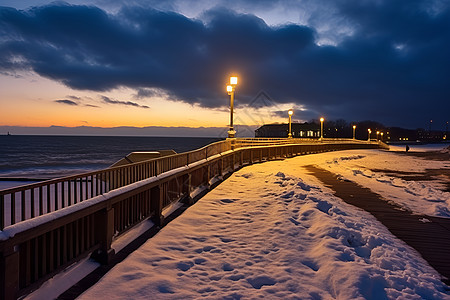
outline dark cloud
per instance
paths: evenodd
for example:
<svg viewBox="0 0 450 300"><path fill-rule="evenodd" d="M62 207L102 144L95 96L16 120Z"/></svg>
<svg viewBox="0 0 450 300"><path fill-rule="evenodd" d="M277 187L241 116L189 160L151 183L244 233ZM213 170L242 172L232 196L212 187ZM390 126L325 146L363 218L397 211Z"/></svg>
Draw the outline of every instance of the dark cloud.
<svg viewBox="0 0 450 300"><path fill-rule="evenodd" d="M147 109L151 107L145 105L141 105L137 103L129 101L126 101L114 100L110 98L105 96L101 96L104 103L111 104L115 104L136 107L143 108Z"/></svg>
<svg viewBox="0 0 450 300"><path fill-rule="evenodd" d="M236 93L236 103L250 104L262 89L278 103L293 102L306 108L298 118L307 119L323 115L329 118L344 118L350 120L374 119L388 124L411 127L422 126L431 118L437 122L447 121L450 108L450 92L448 88L450 75L450 5L430 10L430 1L335 1L332 14L337 23L351 28L351 34L341 36L337 45L318 46L318 34L314 28L292 24L272 27L256 16L219 8L211 9L202 16L204 22L171 12L164 12L137 6L124 6L117 14L110 14L96 7L53 4L21 11L10 8L0 8L0 71L5 72L31 69L42 76L60 81L72 88L100 91L126 86L137 90L137 97L151 96L158 90L171 98L208 107L220 107L228 104L224 86L228 76L233 72L241 77ZM320 24L329 13L321 14L317 9L309 18L309 24ZM136 103L112 100L119 104L140 106Z"/></svg>
<svg viewBox="0 0 450 300"><path fill-rule="evenodd" d="M83 106L95 108L99 108L99 106L90 104L86 104Z"/></svg>
<svg viewBox="0 0 450 300"><path fill-rule="evenodd" d="M159 89L155 89L139 88L134 96L134 98L139 99L155 97L158 97L167 98L167 93Z"/></svg>
<svg viewBox="0 0 450 300"><path fill-rule="evenodd" d="M54 102L68 105L73 106L78 106L78 103L74 101L66 99L61 99L59 100L54 100Z"/></svg>
<svg viewBox="0 0 450 300"><path fill-rule="evenodd" d="M55 100L54 101L54 102L68 105L73 106L77 106L82 105L88 107L99 108L99 106L91 104L82 104L83 100L83 98L75 96L69 95L65 97L68 98L70 99L63 99ZM86 97L90 100L93 100L88 97Z"/></svg>

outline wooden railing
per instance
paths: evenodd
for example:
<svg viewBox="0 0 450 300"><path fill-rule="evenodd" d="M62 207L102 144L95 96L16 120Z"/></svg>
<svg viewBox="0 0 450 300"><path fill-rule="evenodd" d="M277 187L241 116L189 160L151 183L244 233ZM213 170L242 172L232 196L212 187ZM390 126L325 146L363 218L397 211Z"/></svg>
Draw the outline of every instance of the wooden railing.
<svg viewBox="0 0 450 300"><path fill-rule="evenodd" d="M298 141L294 139L238 139L218 142L197 150L132 164L48 181L0 191L1 216L0 245L0 299L14 299L29 292L47 279L74 262L90 254L102 263L107 263L114 254L111 244L112 240L142 221L151 217L157 226L163 222L162 210L174 201L184 198L189 199L195 189L208 188L213 178L222 179L225 174L230 174L237 168L253 163L305 154L348 149L373 148L388 147L382 143L358 142L351 140Z"/></svg>
<svg viewBox="0 0 450 300"><path fill-rule="evenodd" d="M53 212L116 189L147 178L153 177L165 172L190 164L231 149L231 141L221 141L209 145L197 150L136 163L62 178L50 180L4 190L0 190L0 230L6 227L22 221Z"/></svg>

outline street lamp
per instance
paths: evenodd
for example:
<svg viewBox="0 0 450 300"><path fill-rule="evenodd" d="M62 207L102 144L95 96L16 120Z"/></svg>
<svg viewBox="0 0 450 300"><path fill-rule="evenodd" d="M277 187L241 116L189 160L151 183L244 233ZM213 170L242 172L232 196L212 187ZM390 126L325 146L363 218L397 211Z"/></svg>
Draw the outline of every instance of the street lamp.
<svg viewBox="0 0 450 300"><path fill-rule="evenodd" d="M289 129L288 138L292 138L291 123L291 118L293 114L293 110L291 109L288 110L289 120Z"/></svg>
<svg viewBox="0 0 450 300"><path fill-rule="evenodd" d="M236 132L233 127L233 118L234 102L234 98L235 88L237 84L238 78L233 76L234 77L230 77L230 82L231 83L227 84L227 92L229 96L230 94L230 124L228 134L228 138L234 138Z"/></svg>
<svg viewBox="0 0 450 300"><path fill-rule="evenodd" d="M324 118L322 117L320 118L321 126L321 136L320 138L322 141L323 137L323 126Z"/></svg>
<svg viewBox="0 0 450 300"><path fill-rule="evenodd" d="M368 140L370 143L370 136L372 131L370 130L372 129L368 129Z"/></svg>
<svg viewBox="0 0 450 300"><path fill-rule="evenodd" d="M381 133L381 140L383 143L383 134L385 133L381 132L380 135Z"/></svg>
<svg viewBox="0 0 450 300"><path fill-rule="evenodd" d="M353 139L355 139L355 133L356 125L353 125Z"/></svg>
<svg viewBox="0 0 450 300"><path fill-rule="evenodd" d="M376 139L378 143L378 137L380 133L378 130L376 133Z"/></svg>

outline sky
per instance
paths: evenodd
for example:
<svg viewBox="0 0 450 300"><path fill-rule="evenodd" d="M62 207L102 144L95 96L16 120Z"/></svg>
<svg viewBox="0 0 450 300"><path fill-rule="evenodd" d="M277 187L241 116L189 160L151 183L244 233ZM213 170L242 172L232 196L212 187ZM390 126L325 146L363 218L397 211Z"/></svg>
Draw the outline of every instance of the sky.
<svg viewBox="0 0 450 300"><path fill-rule="evenodd" d="M50 126L85 127L227 127L229 123L229 98L225 89L229 76L239 76L235 97L235 124L253 126L276 122L286 122L288 109L294 109L293 122L315 120L323 116L327 120L345 119L350 122L373 120L388 126L412 128L430 128L443 131L450 118L450 0L375 1L347 0L331 1L313 0L257 1L184 1L180 0L164 1L74 0L66 2L0 0L0 126L46 127Z"/></svg>

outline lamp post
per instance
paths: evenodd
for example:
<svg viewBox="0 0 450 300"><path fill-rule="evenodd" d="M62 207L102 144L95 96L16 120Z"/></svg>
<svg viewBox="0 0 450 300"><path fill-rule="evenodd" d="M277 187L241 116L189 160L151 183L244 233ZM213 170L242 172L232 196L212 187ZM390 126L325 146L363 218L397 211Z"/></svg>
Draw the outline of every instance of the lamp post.
<svg viewBox="0 0 450 300"><path fill-rule="evenodd" d="M289 127L288 138L292 138L291 123L291 118L293 114L293 110L291 109L288 110L289 120Z"/></svg>
<svg viewBox="0 0 450 300"><path fill-rule="evenodd" d="M321 126L321 136L320 138L322 141L323 137L323 126L324 118L322 117L320 118Z"/></svg>
<svg viewBox="0 0 450 300"><path fill-rule="evenodd" d="M378 143L378 137L380 133L379 131L376 131L376 139Z"/></svg>
<svg viewBox="0 0 450 300"><path fill-rule="evenodd" d="M372 129L368 129L368 140L370 143L370 136L372 131L370 130Z"/></svg>
<svg viewBox="0 0 450 300"><path fill-rule="evenodd" d="M355 133L356 125L353 125L353 139L355 139Z"/></svg>
<svg viewBox="0 0 450 300"><path fill-rule="evenodd" d="M230 94L230 124L228 134L228 138L234 138L236 132L233 127L233 118L234 102L234 98L235 88L237 84L238 78L233 76L234 77L230 77L230 82L231 83L227 84L227 92L229 96Z"/></svg>
<svg viewBox="0 0 450 300"><path fill-rule="evenodd" d="M383 143L383 134L385 133L381 132L380 135L381 133L381 140Z"/></svg>

